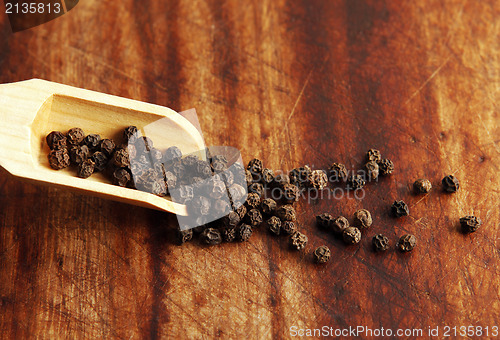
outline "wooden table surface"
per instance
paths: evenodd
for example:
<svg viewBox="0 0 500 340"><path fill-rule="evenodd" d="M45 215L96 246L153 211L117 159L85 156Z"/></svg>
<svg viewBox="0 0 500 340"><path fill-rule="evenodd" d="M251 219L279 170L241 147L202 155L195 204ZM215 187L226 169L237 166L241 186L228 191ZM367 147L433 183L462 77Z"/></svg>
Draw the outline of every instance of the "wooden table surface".
<svg viewBox="0 0 500 340"><path fill-rule="evenodd" d="M488 326L491 337L494 326L500 326L500 227L499 223L500 85L500 2L493 0L407 1L176 1L106 1L86 0L64 16L41 26L13 34L5 14L0 14L0 83L38 78L158 104L180 111L196 107L207 144L238 147L245 160L262 157L267 167L285 171L304 164L324 169L337 160L357 169L363 162L365 151L374 146L395 163L395 174L367 186L365 198L302 200L297 205L299 226L310 238L305 252L290 252L285 238L273 238L264 230L256 231L250 241L205 248L196 241L179 247L174 240L176 216L24 182L0 169L0 339L42 338L212 338L289 338L295 329L330 327L336 329L363 326L373 329L424 329L439 327L441 337L446 326ZM332 235L319 231L314 224L314 215L324 212L351 217L361 207L371 210L375 221L358 246L347 247ZM480 230L467 236L458 231L458 218L472 213L485 222ZM393 249L398 236L408 232L417 235L419 245L412 253L402 254ZM419 177L429 177L435 188L428 196L413 196L409 187ZM332 249L332 260L323 267L312 263L312 250L323 243ZM412 215L396 220L388 215L389 206L397 198L408 202ZM370 246L374 233L385 233L391 241L391 250L375 255ZM446 174L456 174L462 185L456 194L443 194L439 182Z"/></svg>

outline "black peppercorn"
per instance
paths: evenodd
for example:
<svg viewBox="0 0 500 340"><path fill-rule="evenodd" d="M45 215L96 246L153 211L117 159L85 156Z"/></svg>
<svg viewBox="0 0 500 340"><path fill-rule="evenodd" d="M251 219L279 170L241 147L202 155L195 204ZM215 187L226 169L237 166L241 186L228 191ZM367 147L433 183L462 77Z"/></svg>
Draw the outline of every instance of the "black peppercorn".
<svg viewBox="0 0 500 340"><path fill-rule="evenodd" d="M370 162L374 161L375 162L380 162L381 160L381 154L379 150L375 149L369 149L366 155L367 157L367 161Z"/></svg>
<svg viewBox="0 0 500 340"><path fill-rule="evenodd" d="M240 216L236 212L232 211L222 218L222 221L225 227L235 227L239 224L240 220Z"/></svg>
<svg viewBox="0 0 500 340"><path fill-rule="evenodd" d="M279 174L274 177L273 187L283 188L282 187L286 184L290 184L290 179L288 175L284 174Z"/></svg>
<svg viewBox="0 0 500 340"><path fill-rule="evenodd" d="M310 167L306 165L303 167L296 168L289 172L290 183L295 185L300 188L301 188L305 187L308 183L308 179L312 171Z"/></svg>
<svg viewBox="0 0 500 340"><path fill-rule="evenodd" d="M378 252L382 252L388 249L389 241L389 239L385 236L381 234L376 234L372 239L372 243L374 250Z"/></svg>
<svg viewBox="0 0 500 340"><path fill-rule="evenodd" d="M303 249L304 249L308 242L308 237L304 234L298 231L295 231L290 237L290 246L294 249L299 251Z"/></svg>
<svg viewBox="0 0 500 340"><path fill-rule="evenodd" d="M84 161L89 157L89 153L90 153L88 148L85 144L81 146L75 146L71 147L70 152L69 150L70 159L73 164L78 165Z"/></svg>
<svg viewBox="0 0 500 340"><path fill-rule="evenodd" d="M394 165L392 161L388 159L384 159L379 162L378 161L379 169L379 173L384 176L392 174L392 173L394 170Z"/></svg>
<svg viewBox="0 0 500 340"><path fill-rule="evenodd" d="M314 252L314 258L316 263L322 264L326 263L330 259L331 253L328 247L326 246L321 246L317 248L316 248Z"/></svg>
<svg viewBox="0 0 500 340"><path fill-rule="evenodd" d="M254 179L259 180L260 180L261 175L264 168L263 165L262 161L258 159L252 159L248 164L247 168L251 173L252 174Z"/></svg>
<svg viewBox="0 0 500 340"><path fill-rule="evenodd" d="M342 237L343 235L343 239L346 244L356 244L360 242L361 238L361 232L358 228L354 227L347 227L343 232Z"/></svg>
<svg viewBox="0 0 500 340"><path fill-rule="evenodd" d="M241 185L235 183L235 184L231 185L228 190L228 194L230 198L233 205L234 206L239 206L239 204L244 203L244 199L246 198L247 192L245 188L244 189Z"/></svg>
<svg viewBox="0 0 500 340"><path fill-rule="evenodd" d="M221 198L226 196L227 194L227 189L225 184L222 180L214 178L208 182L206 185L202 185L204 190L205 188L207 192L210 197L216 199L221 199ZM202 183L204 182L199 182Z"/></svg>
<svg viewBox="0 0 500 340"><path fill-rule="evenodd" d="M401 200L400 201L396 201L392 204L391 209L392 213L395 217L399 217L408 216L409 214L409 208L405 202Z"/></svg>
<svg viewBox="0 0 500 340"><path fill-rule="evenodd" d="M239 228L237 230L237 239L240 241L245 242L243 241L248 241L251 236L253 232L253 231L252 227L246 224L241 224Z"/></svg>
<svg viewBox="0 0 500 340"><path fill-rule="evenodd" d="M430 181L426 179L417 179L413 184L414 193L419 194L429 193L432 187L432 185Z"/></svg>
<svg viewBox="0 0 500 340"><path fill-rule="evenodd" d="M232 242L236 239L237 227L226 227L221 229L221 235L224 242Z"/></svg>
<svg viewBox="0 0 500 340"><path fill-rule="evenodd" d="M445 192L452 193L456 192L459 188L460 184L458 179L452 175L447 175L449 176L445 176L442 180L443 189Z"/></svg>
<svg viewBox="0 0 500 340"><path fill-rule="evenodd" d="M248 195L245 203L249 209L255 209L259 207L261 203L261 199L260 196L256 193L250 192Z"/></svg>
<svg viewBox="0 0 500 340"><path fill-rule="evenodd" d="M210 164L211 168L214 173L219 173L224 172L227 168L227 164L224 162L216 160L213 160ZM231 173L232 175L232 172L228 172L226 173Z"/></svg>
<svg viewBox="0 0 500 340"><path fill-rule="evenodd" d="M101 142L100 147L100 151L102 152L109 157L110 156L111 156L115 149L116 145L113 140L109 139L102 139Z"/></svg>
<svg viewBox="0 0 500 340"><path fill-rule="evenodd" d="M217 245L221 243L222 242L222 238L220 233L219 230L212 228L206 228L200 235L201 240L205 243L209 245Z"/></svg>
<svg viewBox="0 0 500 340"><path fill-rule="evenodd" d="M283 201L286 203L292 204L298 200L300 196L300 192L297 186L288 183L283 185L282 189L283 193Z"/></svg>
<svg viewBox="0 0 500 340"><path fill-rule="evenodd" d="M346 168L344 164L338 163L334 163L330 166L329 171L329 181L333 183L345 182L347 180L348 174L347 168Z"/></svg>
<svg viewBox="0 0 500 340"><path fill-rule="evenodd" d="M173 201L179 203L184 204L188 201L190 201L194 198L194 194L193 187L189 185L182 185L177 188L171 192L171 194Z"/></svg>
<svg viewBox="0 0 500 340"><path fill-rule="evenodd" d="M267 187L271 185L272 182L273 184L274 178L274 174L273 170L266 168L264 169L263 170L261 176L261 183L265 186Z"/></svg>
<svg viewBox="0 0 500 340"><path fill-rule="evenodd" d="M94 163L94 171L97 172L103 171L106 167L108 163L108 158L103 152L97 151L90 157Z"/></svg>
<svg viewBox="0 0 500 340"><path fill-rule="evenodd" d="M122 168L117 168L113 173L113 182L114 184L125 188L131 179L131 175L126 169Z"/></svg>
<svg viewBox="0 0 500 340"><path fill-rule="evenodd" d="M73 146L80 145L84 139L85 138L85 134L81 128L76 127L69 130L67 134L67 142L68 144Z"/></svg>
<svg viewBox="0 0 500 340"><path fill-rule="evenodd" d="M124 140L129 143L135 143L139 135L138 128L135 126L129 126L124 129L123 134Z"/></svg>
<svg viewBox="0 0 500 340"><path fill-rule="evenodd" d="M113 155L113 156L112 160L114 165L118 167L126 167L130 165L130 160L129 155L126 149L119 148L121 149L117 149Z"/></svg>
<svg viewBox="0 0 500 340"><path fill-rule="evenodd" d="M203 178L209 178L211 175L212 177L212 169L209 162L201 160L198 160L195 165L196 174L200 177Z"/></svg>
<svg viewBox="0 0 500 340"><path fill-rule="evenodd" d="M210 210L211 206L211 202L208 198L201 196L197 196L192 199L190 203L191 207L191 212L196 215L194 216L205 215L203 216L209 215Z"/></svg>
<svg viewBox="0 0 500 340"><path fill-rule="evenodd" d="M361 175L353 175L347 179L347 187L352 190L356 190L361 189L365 186L366 182L365 181Z"/></svg>
<svg viewBox="0 0 500 340"><path fill-rule="evenodd" d="M245 181L248 187L249 186L253 183L253 178L252 174L249 170L245 170Z"/></svg>
<svg viewBox="0 0 500 340"><path fill-rule="evenodd" d="M331 214L327 213L323 213L321 214L316 216L316 222L317 226L325 230L330 230L332 226L334 219Z"/></svg>
<svg viewBox="0 0 500 340"><path fill-rule="evenodd" d="M475 216L470 215L472 216L467 216L460 218L460 222L461 228L464 233L470 233L474 232L479 228L482 223L481 219Z"/></svg>
<svg viewBox="0 0 500 340"><path fill-rule="evenodd" d="M214 212L215 215L216 213L216 216L224 216L232 212L231 209L229 202L223 199L219 199L221 200L215 200L212 205ZM238 216L238 223L240 219L238 214Z"/></svg>
<svg viewBox="0 0 500 340"><path fill-rule="evenodd" d="M296 219L296 214L295 210L292 205L284 205L280 207L279 207L276 212L278 217L283 221L295 221Z"/></svg>
<svg viewBox="0 0 500 340"><path fill-rule="evenodd" d="M334 233L338 234L342 234L344 230L350 226L349 223L349 221L344 216L340 216L334 220L331 225L331 228Z"/></svg>
<svg viewBox="0 0 500 340"><path fill-rule="evenodd" d="M83 143L92 151L99 149L101 139L100 135L96 134L89 134L83 139Z"/></svg>
<svg viewBox="0 0 500 340"><path fill-rule="evenodd" d="M354 215L354 226L358 227L359 228L365 229L369 228L372 224L372 219L371 215L369 211L365 209L361 209L357 211L356 211Z"/></svg>
<svg viewBox="0 0 500 340"><path fill-rule="evenodd" d="M269 231L275 235L279 235L281 231L281 225L282 223L280 219L276 216L272 216L271 218L266 221Z"/></svg>
<svg viewBox="0 0 500 340"><path fill-rule="evenodd" d="M242 204L235 209L235 210L238 214L240 216L240 220L243 220L246 215L247 211L246 207Z"/></svg>
<svg viewBox="0 0 500 340"><path fill-rule="evenodd" d="M192 229L188 229L184 230L177 229L177 238L179 243L182 244L191 240L193 236L193 231Z"/></svg>
<svg viewBox="0 0 500 340"><path fill-rule="evenodd" d="M309 173L307 177L307 185L310 187L320 190L322 190L327 186L328 182L328 178L326 173L322 170L314 170Z"/></svg>
<svg viewBox="0 0 500 340"><path fill-rule="evenodd" d="M66 168L70 165L70 157L66 148L63 148L59 149L55 149L50 152L48 156L49 164L52 168L56 170L60 170Z"/></svg>
<svg viewBox="0 0 500 340"><path fill-rule="evenodd" d="M378 178L379 174L379 166L375 161L371 161L365 164L366 173L366 176L365 176L367 180L374 180Z"/></svg>
<svg viewBox="0 0 500 340"><path fill-rule="evenodd" d="M93 173L94 172L94 168L95 162L90 159L86 159L80 163L78 167L77 176L81 178L86 178L90 177Z"/></svg>
<svg viewBox="0 0 500 340"><path fill-rule="evenodd" d="M284 221L281 226L281 230L285 233L289 235L291 235L297 231L297 228L294 222L292 221Z"/></svg>
<svg viewBox="0 0 500 340"><path fill-rule="evenodd" d="M59 149L68 147L67 146L67 139L65 135L62 132L58 131L53 131L47 135L46 140L47 143L50 149L53 150Z"/></svg>
<svg viewBox="0 0 500 340"><path fill-rule="evenodd" d="M248 188L248 192L251 193L256 193L260 196L263 196L265 192L265 190L262 184L260 183L252 183Z"/></svg>
<svg viewBox="0 0 500 340"><path fill-rule="evenodd" d="M252 209L247 212L246 219L248 224L253 227L257 227L261 224L263 220L262 215L258 209Z"/></svg>
<svg viewBox="0 0 500 340"><path fill-rule="evenodd" d="M415 236L410 234L406 234L406 235L401 236L397 244L397 248L401 251L404 252L408 252L414 249L415 246L417 241Z"/></svg>
<svg viewBox="0 0 500 340"><path fill-rule="evenodd" d="M263 213L267 215L271 215L275 212L277 205L276 201L270 198L266 198L268 199L264 199L261 203L261 209Z"/></svg>

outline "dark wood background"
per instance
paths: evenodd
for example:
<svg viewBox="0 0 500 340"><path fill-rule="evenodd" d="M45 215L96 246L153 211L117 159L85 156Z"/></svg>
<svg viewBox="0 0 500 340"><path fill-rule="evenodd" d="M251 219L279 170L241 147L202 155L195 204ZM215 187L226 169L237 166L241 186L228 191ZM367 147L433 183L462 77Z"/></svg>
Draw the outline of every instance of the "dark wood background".
<svg viewBox="0 0 500 340"><path fill-rule="evenodd" d="M337 160L358 168L367 149L377 147L397 165L394 175L368 186L363 201L351 198L302 201L298 203L299 223L311 241L304 254L290 251L284 238L273 238L260 229L249 242L203 248L196 242L179 247L173 240L176 216L23 182L0 169L0 338L163 338L169 336L198 338L219 337L281 338L290 336L289 327L318 328L324 325L339 328L362 325L372 328L426 328L440 326L500 326L499 156L500 2L492 0L408 1L270 1L106 1L86 0L61 18L29 30L12 34L6 15L0 13L0 83L39 78L167 106L179 111L196 107L207 144L237 146L246 160L260 156L269 168L287 170L307 163L322 169ZM351 217L354 210L363 207L373 212L374 224L358 246L346 247L333 236L316 230L313 216L326 211ZM370 248L371 236L379 232L388 235L393 246L398 236L409 231L418 237L418 247L410 254L400 254L392 248L386 254L374 254ZM458 232L458 218L473 213L485 222L476 234L464 235ZM428 177L436 188L426 197L413 196L408 188L419 177ZM411 216L396 221L387 214L394 199L404 199L410 205ZM440 193L440 179L447 174L456 174L463 187L454 195ZM332 249L332 260L322 267L312 263L312 249L324 243Z"/></svg>

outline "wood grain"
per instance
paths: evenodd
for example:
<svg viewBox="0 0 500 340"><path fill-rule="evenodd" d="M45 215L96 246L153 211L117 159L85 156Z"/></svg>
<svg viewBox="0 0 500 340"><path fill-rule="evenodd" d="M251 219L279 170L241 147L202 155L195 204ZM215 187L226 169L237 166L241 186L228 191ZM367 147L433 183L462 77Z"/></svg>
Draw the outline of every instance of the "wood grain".
<svg viewBox="0 0 500 340"><path fill-rule="evenodd" d="M207 144L239 147L245 160L260 156L270 168L284 171L307 163L321 169L338 160L354 168L361 166L366 149L377 147L397 165L394 175L367 186L366 198L321 199L298 203L299 222L311 241L306 253L290 252L284 238L273 238L260 229L248 243L206 248L194 242L181 247L174 244L175 216L46 187L24 184L0 169L0 338L9 338L206 338L213 337L288 338L292 326L306 328L364 326L374 328L420 328L469 325L487 327L500 326L499 159L500 150L499 97L500 7L498 1L429 1L407 2L357 0L342 1L133 1L107 2L87 0L62 17L34 29L12 34L5 14L0 15L0 83L39 78L183 110L196 108ZM371 210L375 221L359 246L345 247L338 239L316 230L313 215L327 211L348 216L361 207ZM411 232L418 236L418 246L411 254L401 254L392 249L384 254L374 254L369 246L372 234L386 233L393 245L400 234ZM471 236L458 233L458 218L472 212L484 221L482 229ZM463 187L453 196L440 193L439 180L450 172L460 178ZM411 215L399 221L388 216L388 208L394 199L403 199L410 205ZM429 177L436 190L424 197L413 196L408 188L419 177ZM312 264L312 249L324 243L332 250L332 261L323 267Z"/></svg>

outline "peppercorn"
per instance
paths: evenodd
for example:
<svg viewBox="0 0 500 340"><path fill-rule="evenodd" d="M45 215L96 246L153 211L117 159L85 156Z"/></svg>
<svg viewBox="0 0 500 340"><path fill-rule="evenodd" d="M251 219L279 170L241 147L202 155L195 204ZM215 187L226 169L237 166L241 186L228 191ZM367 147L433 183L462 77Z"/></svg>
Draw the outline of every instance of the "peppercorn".
<svg viewBox="0 0 500 340"><path fill-rule="evenodd" d="M256 193L260 196L263 196L265 192L265 190L262 184L260 183L252 183L248 188L248 192L251 193Z"/></svg>
<svg viewBox="0 0 500 340"><path fill-rule="evenodd" d="M116 146L115 142L113 140L109 139L102 139L100 145L100 151L107 155L109 157L113 153Z"/></svg>
<svg viewBox="0 0 500 340"><path fill-rule="evenodd" d="M303 249L304 249L308 242L308 237L304 234L298 231L297 231L290 236L290 246L294 249L299 251Z"/></svg>
<svg viewBox="0 0 500 340"><path fill-rule="evenodd" d="M246 217L247 221L248 224L253 227L257 227L261 224L263 220L262 215L258 209L250 209L247 213Z"/></svg>
<svg viewBox="0 0 500 340"><path fill-rule="evenodd" d="M375 149L371 149L367 151L366 157L368 162L374 161L375 162L380 162L381 160L381 154L379 150Z"/></svg>
<svg viewBox="0 0 500 340"><path fill-rule="evenodd" d="M70 160L73 164L78 165L88 158L89 154L90 153L88 148L86 145L76 146L71 147L70 152L69 150Z"/></svg>
<svg viewBox="0 0 500 340"><path fill-rule="evenodd" d="M278 217L283 221L295 221L296 219L296 214L295 210L292 205L284 205L280 207L279 207L276 212Z"/></svg>
<svg viewBox="0 0 500 340"><path fill-rule="evenodd" d="M129 172L126 169L122 168L117 168L113 173L113 183L122 187L126 187L130 180L131 180L131 176Z"/></svg>
<svg viewBox="0 0 500 340"><path fill-rule="evenodd" d="M256 193L250 192L248 195L245 203L249 209L255 209L259 207L261 203L261 197Z"/></svg>
<svg viewBox="0 0 500 340"><path fill-rule="evenodd" d="M385 236L381 234L376 234L372 239L372 243L374 250L378 252L382 252L388 249L389 241L389 239Z"/></svg>
<svg viewBox="0 0 500 340"><path fill-rule="evenodd" d="M94 162L94 171L97 172L103 171L106 167L108 163L108 158L103 152L97 151L89 158Z"/></svg>
<svg viewBox="0 0 500 340"><path fill-rule="evenodd" d="M50 152L48 156L49 164L52 168L56 170L60 170L66 168L70 165L70 157L66 148L63 148L59 149L54 149Z"/></svg>
<svg viewBox="0 0 500 340"><path fill-rule="evenodd" d="M290 184L290 179L288 175L284 174L279 174L274 177L273 187L281 188L286 184Z"/></svg>
<svg viewBox="0 0 500 340"><path fill-rule="evenodd" d="M224 171L218 175L220 176L220 177L227 187L231 186L235 181L235 177L232 171Z"/></svg>
<svg viewBox="0 0 500 340"><path fill-rule="evenodd" d="M310 172L307 178L307 185L310 187L320 190L322 190L327 186L328 182L328 178L324 170L315 170Z"/></svg>
<svg viewBox="0 0 500 340"><path fill-rule="evenodd" d="M244 189L241 185L235 183L235 184L231 185L228 190L228 194L230 198L233 205L233 206L237 206L239 202L240 203L243 203L246 198L247 192L245 188Z"/></svg>
<svg viewBox="0 0 500 340"><path fill-rule="evenodd" d="M384 159L378 162L379 167L379 171L380 175L386 176L392 174L392 173L394 170L394 165L392 161L388 159Z"/></svg>
<svg viewBox="0 0 500 340"><path fill-rule="evenodd" d="M53 131L47 135L46 140L47 143L50 149L53 150L59 149L68 147L67 146L67 138L62 132L58 131Z"/></svg>
<svg viewBox="0 0 500 340"><path fill-rule="evenodd" d="M280 219L276 216L272 216L271 218L266 221L269 231L275 235L279 235L281 231L281 225L282 223Z"/></svg>
<svg viewBox="0 0 500 340"><path fill-rule="evenodd" d="M271 215L275 212L277 205L276 201L270 198L265 198L261 203L261 211L266 215Z"/></svg>
<svg viewBox="0 0 500 340"><path fill-rule="evenodd" d="M126 167L130 165L130 160L129 155L126 149L119 148L121 149L117 149L113 155L113 156L112 160L114 165L118 167Z"/></svg>
<svg viewBox="0 0 500 340"><path fill-rule="evenodd" d="M409 208L405 202L401 200L400 201L396 201L392 204L391 209L392 213L395 217L399 217L408 216L409 214Z"/></svg>
<svg viewBox="0 0 500 340"><path fill-rule="evenodd" d="M242 204L235 209L235 210L238 214L240 216L240 220L243 220L246 215L247 211L246 207Z"/></svg>
<svg viewBox="0 0 500 340"><path fill-rule="evenodd" d="M211 168L214 173L220 173L224 172L227 168L227 164L224 162L216 160L213 160L210 164ZM227 173L231 173L231 174L233 173L229 172Z"/></svg>
<svg viewBox="0 0 500 340"><path fill-rule="evenodd" d="M198 196L194 197L190 203L191 203L191 212L197 216L201 215L205 215L205 216L209 214L211 206L211 201L207 198L203 196Z"/></svg>
<svg viewBox="0 0 500 340"><path fill-rule="evenodd" d="M415 193L420 194L429 193L432 187L432 185L430 181L426 179L417 179L413 184L413 188Z"/></svg>
<svg viewBox="0 0 500 340"><path fill-rule="evenodd" d="M348 176L348 172L346 167L344 164L338 163L334 163L330 166L329 171L329 181L333 183L344 182L346 181Z"/></svg>
<svg viewBox="0 0 500 340"><path fill-rule="evenodd" d="M319 227L325 230L330 230L332 226L334 219L331 214L327 213L323 213L321 214L316 216L316 223L318 226Z"/></svg>
<svg viewBox="0 0 500 340"><path fill-rule="evenodd" d="M366 174L367 176L365 177L369 180L374 180L378 178L379 174L379 166L375 161L371 161L365 164Z"/></svg>
<svg viewBox="0 0 500 340"><path fill-rule="evenodd" d="M85 134L81 128L76 127L69 130L67 134L67 144L71 145L72 146L76 146L81 144L85 137Z"/></svg>
<svg viewBox="0 0 500 340"><path fill-rule="evenodd" d="M249 162L247 168L251 173L254 179L259 180L260 180L261 175L264 168L263 169L263 164L261 160L255 158Z"/></svg>
<svg viewBox="0 0 500 340"><path fill-rule="evenodd" d="M138 128L135 126L128 126L130 127L126 127L123 132L123 136L126 142L131 143L135 143L139 135Z"/></svg>
<svg viewBox="0 0 500 340"><path fill-rule="evenodd" d="M408 252L414 249L415 246L417 241L415 236L410 234L406 234L406 235L401 236L397 244L397 247L400 251L404 252Z"/></svg>
<svg viewBox="0 0 500 340"><path fill-rule="evenodd" d="M94 171L94 167L95 163L90 159L86 159L80 163L78 167L77 176L81 178L86 178L90 177L93 173Z"/></svg>
<svg viewBox="0 0 500 340"><path fill-rule="evenodd" d="M193 231L192 229L180 230L182 229L177 229L177 238L180 244L182 244L191 240L193 236Z"/></svg>
<svg viewBox="0 0 500 340"><path fill-rule="evenodd" d="M365 186L366 182L365 181L361 175L353 175L347 179L347 188L348 188L352 190L356 190L361 189Z"/></svg>
<svg viewBox="0 0 500 340"><path fill-rule="evenodd" d="M236 238L237 228L235 227L226 227L221 230L221 234L223 241L228 242L233 242Z"/></svg>
<svg viewBox="0 0 500 340"><path fill-rule="evenodd" d="M222 218L223 223L225 227L235 227L239 224L240 220L240 216L236 212L232 211Z"/></svg>
<svg viewBox="0 0 500 340"><path fill-rule="evenodd" d="M100 135L96 134L89 134L83 139L83 143L92 151L96 151L98 149L100 145L101 139Z"/></svg>
<svg viewBox="0 0 500 340"><path fill-rule="evenodd" d="M232 212L231 209L229 202L223 199L218 199L220 200L214 200L216 201L212 204L214 212L217 216L224 216ZM239 215L238 214L238 223L240 219Z"/></svg>
<svg viewBox="0 0 500 340"><path fill-rule="evenodd" d="M460 185L459 180L455 177L452 175L448 175L443 178L442 181L443 188L445 192L452 193L456 192L459 189Z"/></svg>
<svg viewBox="0 0 500 340"><path fill-rule="evenodd" d="M326 246L321 246L317 248L316 248L314 252L314 258L316 263L323 264L329 261L331 254L331 253L328 247Z"/></svg>
<svg viewBox="0 0 500 340"><path fill-rule="evenodd" d="M237 239L240 241L245 242L243 241L248 241L251 236L253 232L253 231L252 227L246 224L241 224L237 231Z"/></svg>
<svg viewBox="0 0 500 340"><path fill-rule="evenodd" d="M292 221L284 221L283 223L282 221L281 229L285 234L290 235L291 235L297 231L297 228L294 222Z"/></svg>
<svg viewBox="0 0 500 340"><path fill-rule="evenodd" d="M220 233L219 230L212 228L206 228L200 235L201 240L205 243L209 245L217 245L221 243L222 242L222 238Z"/></svg>
<svg viewBox="0 0 500 340"><path fill-rule="evenodd" d="M253 178L252 174L249 170L245 169L245 181L248 187L249 186L253 183Z"/></svg>
<svg viewBox="0 0 500 340"><path fill-rule="evenodd" d="M296 168L289 172L290 183L295 185L300 188L302 188L306 186L308 182L308 179L312 171L310 167L306 165L303 167Z"/></svg>
<svg viewBox="0 0 500 340"><path fill-rule="evenodd" d="M333 221L331 225L331 229L334 233L338 234L342 234L344 230L350 226L349 223L349 221L343 216L339 216Z"/></svg>
<svg viewBox="0 0 500 340"><path fill-rule="evenodd" d="M163 162L167 164L168 164L179 161L182 157L182 153L180 149L176 146L172 146L165 150L163 154Z"/></svg>
<svg viewBox="0 0 500 340"><path fill-rule="evenodd" d="M272 184L274 180L274 174L273 170L266 168L264 169L263 170L261 176L261 183L266 187L270 186L271 182Z"/></svg>
<svg viewBox="0 0 500 340"><path fill-rule="evenodd" d="M360 242L361 238L361 232L358 228L354 227L347 227L343 232L343 239L346 244L356 244Z"/></svg>
<svg viewBox="0 0 500 340"><path fill-rule="evenodd" d="M208 195L212 198L217 199L221 199L221 198L226 196L227 194L227 189L225 184L222 180L214 178L207 183L204 183L203 180L198 183L201 183L203 188L201 189L207 189L204 191L208 191Z"/></svg>
<svg viewBox="0 0 500 340"><path fill-rule="evenodd" d="M482 223L481 219L475 216L471 215L472 216L467 216L460 218L460 222L461 228L464 233L470 233L474 232L479 228Z"/></svg>
<svg viewBox="0 0 500 340"><path fill-rule="evenodd" d="M365 209L361 209L357 211L356 211L354 215L354 226L358 227L359 228L365 229L369 228L372 224L372 219L371 215L369 211Z"/></svg>

